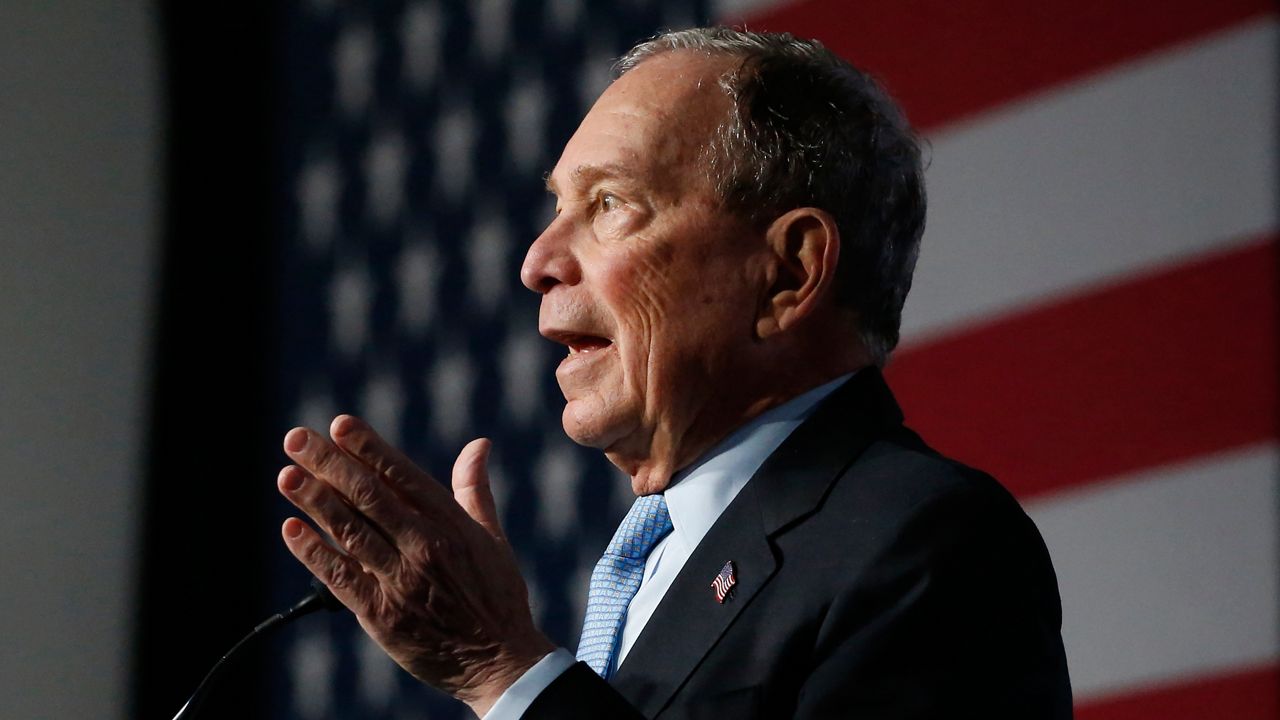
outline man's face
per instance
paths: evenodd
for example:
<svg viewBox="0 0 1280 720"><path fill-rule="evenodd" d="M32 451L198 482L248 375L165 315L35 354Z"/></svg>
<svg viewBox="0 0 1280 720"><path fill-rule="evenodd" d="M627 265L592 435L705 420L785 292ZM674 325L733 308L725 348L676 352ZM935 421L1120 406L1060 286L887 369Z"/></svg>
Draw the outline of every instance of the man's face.
<svg viewBox="0 0 1280 720"><path fill-rule="evenodd" d="M689 53L675 52L648 59L612 84L593 107L566 146L547 183L557 199L557 216L530 248L521 272L524 285L543 294L539 329L544 336L566 345L569 351L555 373L567 402L562 419L567 433L579 443L603 449L614 463L633 476L636 492L660 491L674 472L704 450L702 434L724 431L726 401L755 342L755 319L766 278L764 237L721 208L706 177L704 149L711 132L728 111L729 101L715 81L725 64Z"/></svg>

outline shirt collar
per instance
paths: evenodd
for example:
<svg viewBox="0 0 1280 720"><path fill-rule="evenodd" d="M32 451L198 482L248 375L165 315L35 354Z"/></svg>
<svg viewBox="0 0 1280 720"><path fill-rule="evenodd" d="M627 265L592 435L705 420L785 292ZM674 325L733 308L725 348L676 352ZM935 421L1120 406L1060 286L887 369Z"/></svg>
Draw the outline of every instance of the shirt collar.
<svg viewBox="0 0 1280 720"><path fill-rule="evenodd" d="M694 548L738 493L764 462L811 413L817 404L854 374L849 373L808 391L760 415L734 432L706 453L696 462L675 476L672 483L664 493L675 533L688 548Z"/></svg>

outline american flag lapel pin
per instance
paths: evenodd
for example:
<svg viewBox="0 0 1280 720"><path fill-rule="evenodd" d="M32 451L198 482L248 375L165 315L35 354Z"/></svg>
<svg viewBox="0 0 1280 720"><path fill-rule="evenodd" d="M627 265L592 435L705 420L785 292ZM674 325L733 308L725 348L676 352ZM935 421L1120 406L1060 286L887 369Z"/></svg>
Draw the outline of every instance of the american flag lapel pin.
<svg viewBox="0 0 1280 720"><path fill-rule="evenodd" d="M737 583L735 563L731 560L725 563L714 579L711 584L716 599L719 603L723 604L730 593Z"/></svg>

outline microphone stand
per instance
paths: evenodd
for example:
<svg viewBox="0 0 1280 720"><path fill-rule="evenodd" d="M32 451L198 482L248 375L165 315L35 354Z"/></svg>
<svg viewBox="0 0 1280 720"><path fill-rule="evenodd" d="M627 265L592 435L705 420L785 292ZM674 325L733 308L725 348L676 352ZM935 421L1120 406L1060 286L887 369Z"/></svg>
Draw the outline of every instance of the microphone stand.
<svg viewBox="0 0 1280 720"><path fill-rule="evenodd" d="M196 717L198 710L216 683L220 671L238 650L253 640L300 617L322 609L335 611L343 607L324 584L313 577L310 584L312 589L309 593L287 610L272 616L258 625L220 658L205 676L191 696L174 717L173 720L190 720Z"/></svg>

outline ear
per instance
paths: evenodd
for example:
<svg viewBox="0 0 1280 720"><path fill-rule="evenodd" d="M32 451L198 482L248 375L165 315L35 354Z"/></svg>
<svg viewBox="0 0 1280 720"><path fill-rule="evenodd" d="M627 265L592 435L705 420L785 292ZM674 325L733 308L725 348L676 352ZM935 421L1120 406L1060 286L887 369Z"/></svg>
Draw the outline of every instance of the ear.
<svg viewBox="0 0 1280 720"><path fill-rule="evenodd" d="M773 277L757 320L757 336L764 338L787 330L825 305L834 297L836 272L840 251L840 237L834 218L828 211L807 207L792 210L775 219L766 231L766 241L772 253Z"/></svg>

